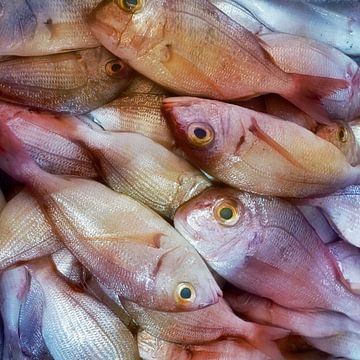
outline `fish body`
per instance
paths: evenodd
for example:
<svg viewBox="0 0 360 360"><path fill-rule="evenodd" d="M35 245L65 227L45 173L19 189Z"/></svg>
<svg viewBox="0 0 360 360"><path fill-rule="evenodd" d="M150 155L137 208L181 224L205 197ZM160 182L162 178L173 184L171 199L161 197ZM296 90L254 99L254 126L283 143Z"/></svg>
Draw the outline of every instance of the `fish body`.
<svg viewBox="0 0 360 360"><path fill-rule="evenodd" d="M350 291L331 253L296 207L281 199L254 195L228 188L216 189L207 190L178 209L174 222L176 228L197 250L204 258L211 268L233 285L253 294L265 297L282 306L297 310L315 311L320 310L329 310L341 312L355 320L359 320L360 308L360 299Z"/></svg>
<svg viewBox="0 0 360 360"><path fill-rule="evenodd" d="M276 32L287 33L314 39L328 44L350 55L356 55L360 53L360 43L359 39L360 31L360 19L356 15L356 10L346 13L327 7L323 7L319 2L313 3L306 1L297 1L291 2L284 0L262 0L254 2L250 0L234 0L241 6L247 10L259 21L271 30ZM350 3L350 8L356 7L356 2L350 1L344 3ZM337 7L342 8L343 1Z"/></svg>
<svg viewBox="0 0 360 360"><path fill-rule="evenodd" d="M245 360L270 360L270 357L259 351L244 341L238 340L221 340L207 344L199 345L188 345L188 346L164 341L149 334L144 331L140 331L137 335L138 344L140 355L143 360L169 360L173 359L182 360Z"/></svg>
<svg viewBox="0 0 360 360"><path fill-rule="evenodd" d="M193 163L217 179L236 188L266 195L273 195L283 197L302 197L330 193L360 181L360 168L351 166L341 151L332 144L309 131L293 123L237 106L223 103L217 101L185 97L183 98L167 98L163 104L163 112L168 121L177 143Z"/></svg>
<svg viewBox="0 0 360 360"><path fill-rule="evenodd" d="M347 85L343 80L289 74L280 69L265 50L259 38L232 20L208 1L202 0L194 2L189 0L152 0L141 4L135 13L124 10L124 6L114 1L105 1L94 10L89 21L90 27L103 46L129 63L135 70L175 93L224 100L235 100L257 96L266 93L277 93L294 103L306 112L318 117L321 122L328 123L327 115L316 99L325 96Z"/></svg>
<svg viewBox="0 0 360 360"><path fill-rule="evenodd" d="M0 4L1 8L0 33L0 56L12 55L21 56L38 56L80 49L91 48L98 46L99 44L86 23L86 18L94 7L101 1L97 0L87 0L80 3L75 0L57 0L49 2L45 2L40 0L20 0L12 1L2 0Z"/></svg>
<svg viewBox="0 0 360 360"><path fill-rule="evenodd" d="M285 72L339 79L346 81L347 86L331 94L322 98L321 102L326 109L331 119L340 119L349 121L360 115L360 72L357 63L348 56L338 50L319 41L293 35L281 33L272 33L261 36L262 41L266 42L266 49L280 68ZM314 116L313 120L318 120Z"/></svg>
<svg viewBox="0 0 360 360"><path fill-rule="evenodd" d="M133 72L127 65L103 48L99 47L94 49L81 50L73 52L37 57L18 57L0 62L0 99L41 109L60 112L70 112L74 114L86 113L116 98L129 84L133 76Z"/></svg>

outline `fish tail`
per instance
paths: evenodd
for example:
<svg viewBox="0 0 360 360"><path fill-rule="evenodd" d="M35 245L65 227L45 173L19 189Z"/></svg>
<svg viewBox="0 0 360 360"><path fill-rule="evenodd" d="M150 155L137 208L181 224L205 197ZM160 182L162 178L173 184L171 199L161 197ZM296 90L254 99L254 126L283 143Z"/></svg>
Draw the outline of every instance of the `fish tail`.
<svg viewBox="0 0 360 360"><path fill-rule="evenodd" d="M321 103L322 98L330 95L338 90L348 87L348 82L344 80L306 75L291 73L290 75L292 79L292 85L291 90L280 94L289 101L295 105L319 123L328 124L332 123L328 117L328 115Z"/></svg>
<svg viewBox="0 0 360 360"><path fill-rule="evenodd" d="M0 119L0 168L16 180L27 185L31 178L35 176L40 169L30 157L24 148L23 145L10 128L7 123L7 122Z"/></svg>
<svg viewBox="0 0 360 360"><path fill-rule="evenodd" d="M287 330L279 328L254 324L254 329L253 334L248 337L249 343L259 350L273 359L280 359L278 360L284 359L277 345L274 341L288 336L290 332Z"/></svg>

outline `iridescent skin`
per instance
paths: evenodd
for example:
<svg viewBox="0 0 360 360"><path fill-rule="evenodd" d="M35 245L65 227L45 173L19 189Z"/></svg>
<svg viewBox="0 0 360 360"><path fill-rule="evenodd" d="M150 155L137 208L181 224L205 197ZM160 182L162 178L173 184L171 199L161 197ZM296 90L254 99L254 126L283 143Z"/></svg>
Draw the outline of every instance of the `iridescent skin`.
<svg viewBox="0 0 360 360"><path fill-rule="evenodd" d="M178 145L192 162L200 168L224 183L242 190L268 195L273 195L283 197L306 197L312 195L327 194L352 184L360 183L360 168L351 166L341 151L332 144L309 131L293 123L245 108L212 100L182 97L166 99L163 104L163 112L167 119ZM191 128L199 128L208 133L210 139L206 144L197 146Z"/></svg>
<svg viewBox="0 0 360 360"><path fill-rule="evenodd" d="M47 110L61 112L70 112L74 114L82 114L101 106L114 99L128 86L135 73L131 68L102 47L93 49L81 50L73 52L39 57L21 57L13 58L0 62L0 98L7 101ZM116 71L111 70L113 64Z"/></svg>
<svg viewBox="0 0 360 360"><path fill-rule="evenodd" d="M354 295L341 280L342 276L331 253L296 207L283 200L272 197L264 197L227 188L223 189L216 189L207 190L178 209L174 222L176 228L197 250L217 273L234 285L251 293L268 298L280 305L297 310L306 309L312 311L321 309L342 312L357 321L360 317L360 298ZM217 208L220 204L232 202L238 220L232 224L224 225L217 214Z"/></svg>
<svg viewBox="0 0 360 360"><path fill-rule="evenodd" d="M34 56L51 54L56 53L80 49L91 48L98 46L99 44L92 34L86 23L86 18L91 11L101 0L86 0L80 2L76 0L54 0L45 2L41 0L17 0L13 1L1 0L0 5L1 12L0 23L0 55Z"/></svg>
<svg viewBox="0 0 360 360"><path fill-rule="evenodd" d="M129 197L115 192L103 185L94 181L51 175L40 169L28 156L9 128L1 123L0 140L2 152L0 159L0 167L19 181L23 182L28 188L27 196L31 199L33 205L28 217L33 218L34 211L42 216L38 217L41 227L45 222L45 228L50 230L42 236L47 239L57 239L51 243L56 245L61 241L71 252L102 284L128 299L149 307L166 311L188 311L202 308L217 302L222 293L202 259L177 231L156 213ZM177 288L184 284L190 284L193 296L190 301L184 301L177 296ZM10 257L15 261L19 253L13 253L12 246L13 237L1 236L6 246L5 265ZM22 232L36 232L37 222L32 226L26 215L23 220L30 223L28 227L22 228ZM35 252L44 250L35 247L34 240L24 246ZM0 218L6 220L3 212ZM23 243L17 245L22 249ZM23 238L18 235L17 240Z"/></svg>

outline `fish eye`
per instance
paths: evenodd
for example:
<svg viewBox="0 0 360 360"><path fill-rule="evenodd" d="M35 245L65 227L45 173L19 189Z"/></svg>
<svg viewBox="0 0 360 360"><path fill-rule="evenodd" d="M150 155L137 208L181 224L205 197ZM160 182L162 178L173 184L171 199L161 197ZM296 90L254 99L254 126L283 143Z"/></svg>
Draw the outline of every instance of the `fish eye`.
<svg viewBox="0 0 360 360"><path fill-rule="evenodd" d="M188 305L193 303L196 297L196 293L194 287L189 283L181 283L177 285L175 292L175 298L176 302L180 305Z"/></svg>
<svg viewBox="0 0 360 360"><path fill-rule="evenodd" d="M342 126L340 126L337 133L338 140L343 143L346 143L348 139L348 132L346 128Z"/></svg>
<svg viewBox="0 0 360 360"><path fill-rule="evenodd" d="M236 202L231 200L227 200L217 203L214 209L214 214L216 221L223 225L227 226L231 226L235 225L238 221L240 217L240 214Z"/></svg>
<svg viewBox="0 0 360 360"><path fill-rule="evenodd" d="M119 0L119 5L121 8L122 9L127 12L134 13L141 11L143 7L143 1L145 0Z"/></svg>
<svg viewBox="0 0 360 360"><path fill-rule="evenodd" d="M108 62L105 66L105 70L107 75L111 77L120 77L124 66L123 62L119 59L118 59Z"/></svg>
<svg viewBox="0 0 360 360"><path fill-rule="evenodd" d="M188 128L188 132L187 134L189 142L193 145L200 147L206 146L212 142L214 138L214 132L212 128L212 127L207 124L203 123L192 123Z"/></svg>

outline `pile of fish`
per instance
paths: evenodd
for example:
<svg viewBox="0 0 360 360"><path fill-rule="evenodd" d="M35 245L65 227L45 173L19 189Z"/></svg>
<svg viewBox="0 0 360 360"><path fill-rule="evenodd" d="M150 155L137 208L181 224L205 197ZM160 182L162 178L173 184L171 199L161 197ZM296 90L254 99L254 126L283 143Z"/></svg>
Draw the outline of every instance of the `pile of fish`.
<svg viewBox="0 0 360 360"><path fill-rule="evenodd" d="M360 359L360 67L360 1L216 0L50 0L0 0L0 360L70 360L275 360Z"/></svg>

